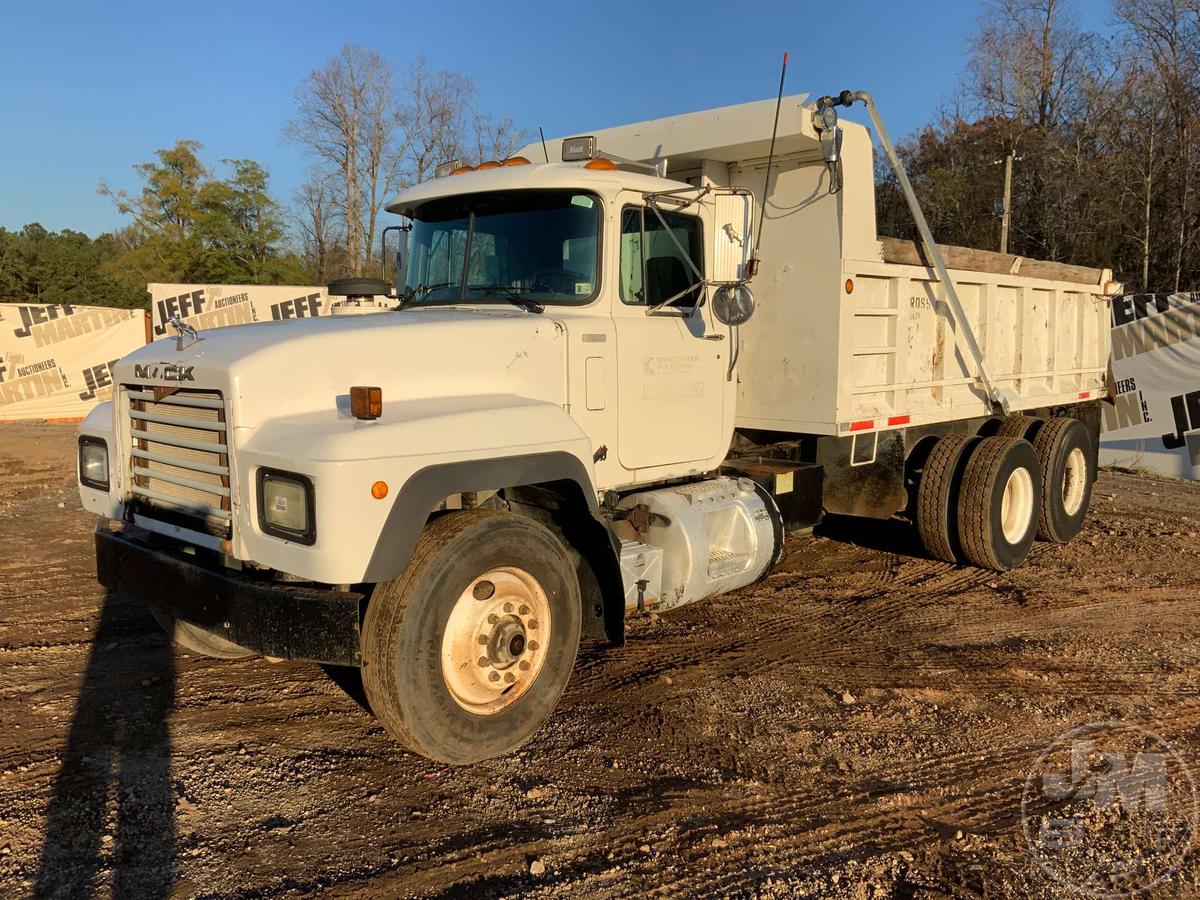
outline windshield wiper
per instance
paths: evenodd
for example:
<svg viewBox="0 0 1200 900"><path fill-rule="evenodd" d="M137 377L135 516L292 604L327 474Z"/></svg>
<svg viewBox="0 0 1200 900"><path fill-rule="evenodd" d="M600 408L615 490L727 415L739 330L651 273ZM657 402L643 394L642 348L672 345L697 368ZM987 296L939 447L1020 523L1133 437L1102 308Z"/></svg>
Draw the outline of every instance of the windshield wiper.
<svg viewBox="0 0 1200 900"><path fill-rule="evenodd" d="M539 314L544 312L544 305L526 297L521 296L521 292L531 290L525 287L496 284L490 285L470 286L468 290L478 290L487 292L491 295L500 297L530 312Z"/></svg>
<svg viewBox="0 0 1200 900"><path fill-rule="evenodd" d="M460 282L456 281L454 282L447 282L427 284L423 284L416 288L412 293L412 300L418 300L423 296L435 290L444 288L457 286Z"/></svg>

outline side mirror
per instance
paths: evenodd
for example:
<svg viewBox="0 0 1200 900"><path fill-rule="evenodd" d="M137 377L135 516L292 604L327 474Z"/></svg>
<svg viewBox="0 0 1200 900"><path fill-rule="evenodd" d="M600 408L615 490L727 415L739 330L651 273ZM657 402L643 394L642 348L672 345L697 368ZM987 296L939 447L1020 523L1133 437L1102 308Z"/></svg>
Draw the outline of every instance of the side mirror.
<svg viewBox="0 0 1200 900"><path fill-rule="evenodd" d="M732 284L743 281L748 277L747 267L752 249L752 234L754 219L754 198L748 191L718 189L712 192L714 216L713 239L714 243L713 270L710 281L719 284Z"/></svg>
<svg viewBox="0 0 1200 900"><path fill-rule="evenodd" d="M392 282L394 296L400 297L406 287L408 238L411 231L411 224L386 226L381 233L381 275L386 279L386 262L388 258L387 245L387 235L392 232L397 233L397 245L393 257L394 266Z"/></svg>
<svg viewBox="0 0 1200 900"><path fill-rule="evenodd" d="M744 284L722 285L715 291L712 301L712 311L717 320L727 326L740 326L751 319L755 309L755 302L750 288Z"/></svg>

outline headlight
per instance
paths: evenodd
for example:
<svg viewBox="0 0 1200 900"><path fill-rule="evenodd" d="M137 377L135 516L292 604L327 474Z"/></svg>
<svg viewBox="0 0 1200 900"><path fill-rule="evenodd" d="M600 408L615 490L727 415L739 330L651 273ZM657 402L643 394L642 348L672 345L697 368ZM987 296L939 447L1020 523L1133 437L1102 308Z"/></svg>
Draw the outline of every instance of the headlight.
<svg viewBox="0 0 1200 900"><path fill-rule="evenodd" d="M107 445L103 439L91 436L81 436L79 440L78 459L79 482L88 487L108 492L110 483Z"/></svg>
<svg viewBox="0 0 1200 900"><path fill-rule="evenodd" d="M264 533L285 539L311 545L315 542L315 511L313 484L306 476L261 467L258 471L258 506L260 527Z"/></svg>

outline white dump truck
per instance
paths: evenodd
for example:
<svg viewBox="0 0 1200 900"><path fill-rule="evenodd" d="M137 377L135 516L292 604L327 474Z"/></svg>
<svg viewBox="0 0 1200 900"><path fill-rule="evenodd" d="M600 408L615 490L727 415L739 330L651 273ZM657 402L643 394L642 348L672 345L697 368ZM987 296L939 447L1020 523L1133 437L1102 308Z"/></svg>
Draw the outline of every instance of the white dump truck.
<svg viewBox="0 0 1200 900"><path fill-rule="evenodd" d="M794 95L532 144L510 159L443 167L436 178L404 190L388 207L405 224L396 287L344 283L335 315L196 332L185 324L116 364L114 401L98 406L80 428L78 469L83 506L104 518L97 530L98 578L114 595L141 598L181 644L204 655L282 657L361 667L368 701L388 731L413 751L454 764L511 752L546 721L567 684L582 634L623 643L625 617L639 610L667 610L763 579L781 557L786 533L813 527L823 514L910 519L934 558L1002 570L1020 564L1035 538L1066 542L1082 527L1095 471L1100 400L1106 393L1110 272L935 245L914 200L920 244L881 239L876 235L872 143L867 127L838 120L838 108L863 101L890 158L895 156L866 93L816 99Z"/></svg>

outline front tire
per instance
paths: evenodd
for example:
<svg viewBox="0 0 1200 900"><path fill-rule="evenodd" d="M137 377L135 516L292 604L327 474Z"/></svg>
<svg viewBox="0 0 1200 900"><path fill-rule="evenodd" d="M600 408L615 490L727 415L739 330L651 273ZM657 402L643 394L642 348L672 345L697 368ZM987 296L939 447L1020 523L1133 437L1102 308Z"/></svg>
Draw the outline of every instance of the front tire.
<svg viewBox="0 0 1200 900"><path fill-rule="evenodd" d="M388 732L406 747L426 757L449 764L466 764L511 752L528 740L550 716L569 680L578 647L582 616L578 579L563 544L548 529L533 520L498 510L471 510L445 514L427 525L402 576L377 586L368 606L362 632L363 681L369 704Z"/></svg>

